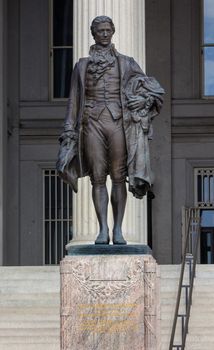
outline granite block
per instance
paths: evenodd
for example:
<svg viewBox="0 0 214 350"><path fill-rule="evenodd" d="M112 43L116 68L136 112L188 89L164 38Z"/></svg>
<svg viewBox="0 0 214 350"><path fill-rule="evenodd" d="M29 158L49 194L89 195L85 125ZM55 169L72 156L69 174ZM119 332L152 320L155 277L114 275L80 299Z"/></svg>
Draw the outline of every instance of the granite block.
<svg viewBox="0 0 214 350"><path fill-rule="evenodd" d="M158 349L159 337L158 307L159 303L158 297L159 293L158 288L158 267L151 255L96 255L92 256L76 255L65 257L61 263L61 350L154 350Z"/></svg>

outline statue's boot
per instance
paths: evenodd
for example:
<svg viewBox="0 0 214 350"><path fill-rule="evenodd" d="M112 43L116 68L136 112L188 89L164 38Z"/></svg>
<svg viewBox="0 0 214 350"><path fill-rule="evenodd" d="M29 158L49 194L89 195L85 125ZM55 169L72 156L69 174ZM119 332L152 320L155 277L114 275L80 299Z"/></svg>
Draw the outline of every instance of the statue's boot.
<svg viewBox="0 0 214 350"><path fill-rule="evenodd" d="M112 182L111 200L114 220L113 235L113 244L123 245L127 244L126 240L123 237L121 228L125 210L127 195L126 185L125 182L120 183L116 183Z"/></svg>
<svg viewBox="0 0 214 350"><path fill-rule="evenodd" d="M110 239L109 236L109 231L107 223L107 215L108 201L109 201L107 189L105 184L94 184L92 190L92 196L95 209L99 224L100 230L98 235L95 241L95 244L109 244Z"/></svg>
<svg viewBox="0 0 214 350"><path fill-rule="evenodd" d="M110 238L109 239L109 235L108 233L104 233L100 232L97 237L95 241L95 244L109 244Z"/></svg>
<svg viewBox="0 0 214 350"><path fill-rule="evenodd" d="M113 230L113 244L122 245L126 245L127 243L127 242L124 238L121 231L120 232Z"/></svg>

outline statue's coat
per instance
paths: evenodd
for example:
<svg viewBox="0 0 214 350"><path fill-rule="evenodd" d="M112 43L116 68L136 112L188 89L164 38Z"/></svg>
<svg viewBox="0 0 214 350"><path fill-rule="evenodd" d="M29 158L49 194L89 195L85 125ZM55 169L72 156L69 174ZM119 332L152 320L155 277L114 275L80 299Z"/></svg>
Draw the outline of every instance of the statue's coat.
<svg viewBox="0 0 214 350"><path fill-rule="evenodd" d="M142 198L142 195L135 192L135 178L141 179L150 185L152 181L149 160L148 138L151 138L152 131L151 124L153 117L159 113L162 102L162 96L164 91L159 84L154 78L148 78L143 72L133 58L117 53L120 75L120 94L123 118L123 123L126 141L127 151L127 165L129 181L129 190L137 197ZM85 85L87 68L89 61L89 57L79 59L76 64L72 73L70 93L68 101L67 111L64 126L65 130L72 130L73 134L69 147L61 143L57 165L58 172L61 177L72 186L73 190L77 193L77 181L78 177L82 177L88 175L87 163L84 157L84 152L82 138L82 123L85 104ZM143 83L148 95L153 97L154 101L153 105L147 115L136 120L136 111L135 115L127 108L127 93L136 93L136 91L128 91L132 88L130 82L134 81L139 78ZM140 120L147 117L149 126L147 131L143 130L143 126ZM141 95L140 89L137 94Z"/></svg>

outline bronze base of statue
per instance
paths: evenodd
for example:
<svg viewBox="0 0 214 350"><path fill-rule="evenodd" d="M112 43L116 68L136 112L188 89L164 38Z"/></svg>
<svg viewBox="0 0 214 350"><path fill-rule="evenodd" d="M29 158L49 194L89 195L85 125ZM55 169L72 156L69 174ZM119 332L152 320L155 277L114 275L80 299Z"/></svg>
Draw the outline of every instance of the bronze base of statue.
<svg viewBox="0 0 214 350"><path fill-rule="evenodd" d="M142 255L147 254L152 255L152 251L148 245L144 245L138 244L134 245L132 244L122 245L114 244L86 244L88 245L83 244L81 245L68 245L66 248L68 256L69 255L113 255L117 254L122 255L138 255L138 254Z"/></svg>

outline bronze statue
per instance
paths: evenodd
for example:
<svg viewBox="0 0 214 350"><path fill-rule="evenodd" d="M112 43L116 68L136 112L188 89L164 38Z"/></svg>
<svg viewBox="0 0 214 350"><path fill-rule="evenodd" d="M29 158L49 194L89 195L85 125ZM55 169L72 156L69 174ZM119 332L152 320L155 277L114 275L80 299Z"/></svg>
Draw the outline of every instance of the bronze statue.
<svg viewBox="0 0 214 350"><path fill-rule="evenodd" d="M152 119L159 113L162 103L163 89L155 79L146 76L133 58L118 53L111 41L115 28L111 18L104 16L99 16L94 19L91 26L91 31L96 44L90 47L89 57L81 58L76 64L72 73L70 93L64 127L64 131L59 139L61 144L57 165L59 175L77 192L77 178L89 175L92 185L92 196L100 229L95 244L108 244L110 239L107 221L108 194L106 186L106 178L109 173L112 182L111 199L114 220L113 239L113 244L127 244L122 234L121 227L125 209L127 196L126 181L128 177L129 189L135 197L142 199L151 185L151 175L148 140L152 137Z"/></svg>

